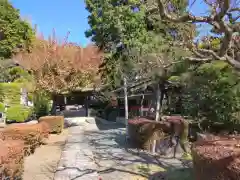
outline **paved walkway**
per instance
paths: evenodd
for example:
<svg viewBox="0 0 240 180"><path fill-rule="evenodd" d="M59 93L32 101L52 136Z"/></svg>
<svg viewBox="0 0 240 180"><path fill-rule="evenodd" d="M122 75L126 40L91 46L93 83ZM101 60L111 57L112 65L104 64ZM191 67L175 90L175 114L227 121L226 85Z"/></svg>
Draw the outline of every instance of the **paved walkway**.
<svg viewBox="0 0 240 180"><path fill-rule="evenodd" d="M158 159L146 153L131 148L127 148L126 146L124 133L125 129L116 124L111 125L90 123L83 123L83 124L69 129L69 136L62 154L57 171L55 174L55 180L97 180L101 177L102 180L132 180L149 179L150 175L160 171L178 168L183 168L181 161L174 159Z"/></svg>

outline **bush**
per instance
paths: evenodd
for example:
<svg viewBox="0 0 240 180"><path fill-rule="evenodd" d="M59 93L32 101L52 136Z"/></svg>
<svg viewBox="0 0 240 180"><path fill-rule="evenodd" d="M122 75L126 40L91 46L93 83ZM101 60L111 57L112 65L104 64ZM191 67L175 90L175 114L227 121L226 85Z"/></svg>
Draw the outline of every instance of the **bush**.
<svg viewBox="0 0 240 180"><path fill-rule="evenodd" d="M37 118L44 116L47 116L49 114L50 108L49 104L49 100L46 94L42 92L38 93L35 93L33 97L34 108L34 112Z"/></svg>
<svg viewBox="0 0 240 180"><path fill-rule="evenodd" d="M0 83L3 93L3 99L5 103L6 101L8 105L15 105L20 104L20 102L21 90L20 92L21 86L23 84L19 83Z"/></svg>
<svg viewBox="0 0 240 180"><path fill-rule="evenodd" d="M239 77L235 71L225 62L221 61L212 62L210 63L205 63L200 66L191 73L190 80L186 81L186 87L181 90L183 110L182 113L186 114L185 115L193 117L193 119L204 119L208 121L226 123L237 120L233 115L240 110L240 93L239 89L240 85Z"/></svg>
<svg viewBox="0 0 240 180"><path fill-rule="evenodd" d="M35 151L36 147L40 146L40 145L45 143L45 139L48 137L49 131L48 125L45 123L40 123L36 124L14 124L10 125L3 129L3 130L1 133L0 139L5 140L23 140L25 145L25 155L29 155Z"/></svg>
<svg viewBox="0 0 240 180"><path fill-rule="evenodd" d="M23 122L29 118L32 113L32 109L29 108L21 105L16 105L9 107L7 110L6 115L7 121L10 120L10 121Z"/></svg>
<svg viewBox="0 0 240 180"><path fill-rule="evenodd" d="M194 168L194 172L196 180L204 180L202 179L211 180L239 180L240 174L240 155L239 146L238 142L240 142L240 137L232 137L228 136L222 137L216 136L213 138L199 141L193 144L192 153Z"/></svg>
<svg viewBox="0 0 240 180"><path fill-rule="evenodd" d="M4 141L0 140L0 164L1 170L0 175L1 179L21 179L24 169L24 142L19 140L17 141Z"/></svg>
<svg viewBox="0 0 240 180"><path fill-rule="evenodd" d="M61 133L64 127L64 117L62 116L43 116L45 117L40 117L39 120L39 122L45 122L49 125L50 131L50 133Z"/></svg>
<svg viewBox="0 0 240 180"><path fill-rule="evenodd" d="M164 134L169 132L169 128L168 128L167 124L161 123L163 122L158 122L144 118L134 118L136 119L129 120L128 123L128 130L130 139L135 143L141 148L148 150L150 151L153 140L157 140L162 139L160 138L164 136Z"/></svg>
<svg viewBox="0 0 240 180"><path fill-rule="evenodd" d="M5 110L5 105L2 103L0 103L0 112L4 112Z"/></svg>

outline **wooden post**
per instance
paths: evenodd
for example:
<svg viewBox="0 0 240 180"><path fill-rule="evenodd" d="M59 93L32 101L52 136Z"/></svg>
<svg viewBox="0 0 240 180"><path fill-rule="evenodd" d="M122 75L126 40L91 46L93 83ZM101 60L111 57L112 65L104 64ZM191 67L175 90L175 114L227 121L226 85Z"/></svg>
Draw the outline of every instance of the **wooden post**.
<svg viewBox="0 0 240 180"><path fill-rule="evenodd" d="M125 107L125 117L126 131L126 136L128 139L128 101L127 86L127 80L125 76L124 79L124 93Z"/></svg>
<svg viewBox="0 0 240 180"><path fill-rule="evenodd" d="M159 83L157 86L157 93L156 94L157 98L156 96L157 101L156 106L156 110L155 121L159 121L160 117L160 111L161 101L160 103L161 99L161 98L160 94L161 96L160 90ZM153 141L152 153L155 153L156 145L156 140Z"/></svg>
<svg viewBox="0 0 240 180"><path fill-rule="evenodd" d="M144 97L144 93L141 98L141 103L140 112L140 116L143 116L143 107Z"/></svg>
<svg viewBox="0 0 240 180"><path fill-rule="evenodd" d="M64 94L64 104L67 105L67 98Z"/></svg>
<svg viewBox="0 0 240 180"><path fill-rule="evenodd" d="M85 103L86 117L90 116L89 115L89 108L88 99L89 101L88 94L85 98Z"/></svg>
<svg viewBox="0 0 240 180"><path fill-rule="evenodd" d="M156 99L157 97L156 111L155 121L159 121L160 117L160 113L161 103L161 96L159 84L158 83L157 90L156 97L157 95Z"/></svg>

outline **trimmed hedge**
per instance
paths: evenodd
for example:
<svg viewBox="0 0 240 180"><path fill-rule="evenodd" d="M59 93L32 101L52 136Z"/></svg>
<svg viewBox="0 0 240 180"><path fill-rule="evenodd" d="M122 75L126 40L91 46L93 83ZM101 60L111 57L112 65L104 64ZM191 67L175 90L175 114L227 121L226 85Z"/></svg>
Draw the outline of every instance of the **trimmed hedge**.
<svg viewBox="0 0 240 180"><path fill-rule="evenodd" d="M0 112L4 112L5 110L5 105L2 103L0 103Z"/></svg>
<svg viewBox="0 0 240 180"><path fill-rule="evenodd" d="M50 133L61 133L64 127L64 117L62 116L43 116L45 117L40 117L39 120L39 122L45 122L49 125L50 131Z"/></svg>
<svg viewBox="0 0 240 180"><path fill-rule="evenodd" d="M7 109L6 116L8 122L8 120L18 122L23 122L29 118L32 113L32 109L24 106L22 105L14 105L10 107Z"/></svg>
<svg viewBox="0 0 240 180"><path fill-rule="evenodd" d="M20 104L21 90L20 92L22 84L20 83L0 83L0 85L2 89L4 97L4 102L7 102L9 106L10 105L15 105Z"/></svg>
<svg viewBox="0 0 240 180"><path fill-rule="evenodd" d="M17 141L4 141L0 140L0 175L1 179L21 179L24 169L24 142L19 140Z"/></svg>
<svg viewBox="0 0 240 180"><path fill-rule="evenodd" d="M227 136L223 137L215 136L211 136L211 139L198 141L194 143L192 149L192 153L194 168L194 172L196 180L239 180L240 178L240 137Z"/></svg>
<svg viewBox="0 0 240 180"><path fill-rule="evenodd" d="M132 141L141 148L148 150L151 150L151 146L153 142L153 140L158 140L162 138L165 134L169 132L169 127L165 124L161 122L158 122L144 118L136 118L128 121L128 131L131 142Z"/></svg>
<svg viewBox="0 0 240 180"><path fill-rule="evenodd" d="M14 124L10 125L3 129L3 130L0 135L0 139L5 140L23 140L24 142L25 148L24 146L25 154L25 155L29 155L32 153L34 153L35 149L42 144L45 144L45 141L48 136L49 130L48 126L47 124L42 122L43 123L33 124Z"/></svg>

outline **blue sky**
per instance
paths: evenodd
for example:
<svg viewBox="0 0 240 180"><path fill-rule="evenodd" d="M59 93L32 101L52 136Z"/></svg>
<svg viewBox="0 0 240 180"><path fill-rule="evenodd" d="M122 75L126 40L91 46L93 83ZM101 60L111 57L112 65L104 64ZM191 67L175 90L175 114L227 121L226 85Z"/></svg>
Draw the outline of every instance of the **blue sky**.
<svg viewBox="0 0 240 180"><path fill-rule="evenodd" d="M16 8L20 9L21 16L30 20L32 24L37 24L39 32L43 33L45 37L51 34L53 29L54 28L58 37L62 39L66 36L67 32L70 31L69 41L77 43L84 46L88 44L90 40L86 38L84 33L89 27L87 18L88 14L87 10L85 10L85 5L84 0L10 0ZM199 15L208 10L201 0L199 0L191 7L191 11L195 14ZM202 35L206 35L207 30L205 25L203 28L201 28Z"/></svg>
<svg viewBox="0 0 240 180"><path fill-rule="evenodd" d="M79 43L80 45L84 45L88 44L90 40L86 39L84 34L85 30L89 28L87 19L88 13L85 9L85 5L84 0L10 0L16 8L20 9L21 16L30 20L33 24L37 24L39 32L43 33L45 37L52 33L53 28L55 29L57 36L63 39L66 35L70 30L69 41Z"/></svg>

